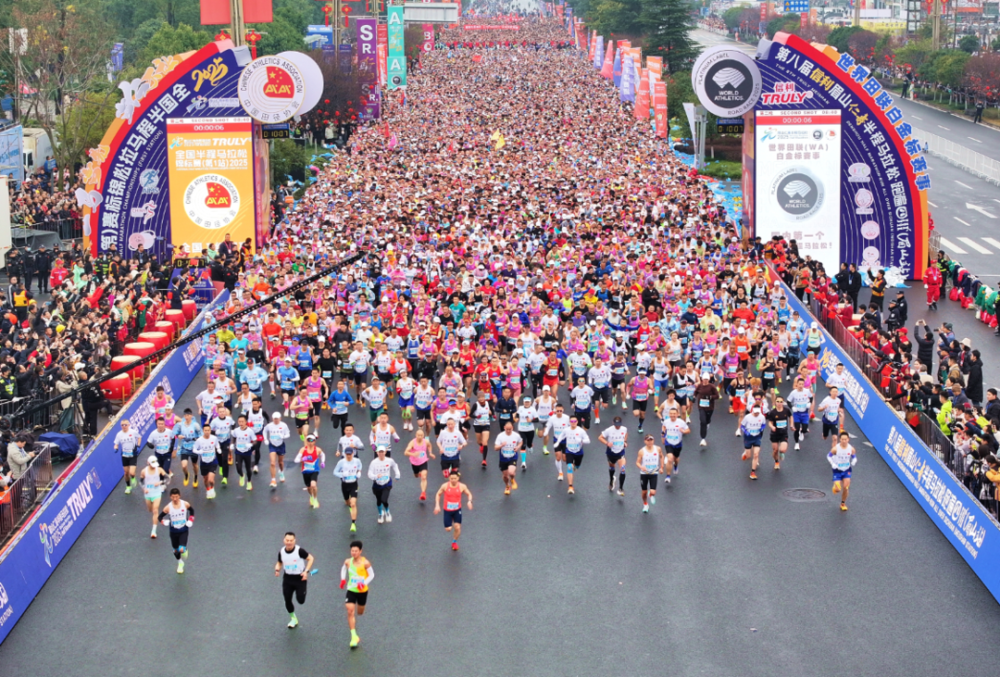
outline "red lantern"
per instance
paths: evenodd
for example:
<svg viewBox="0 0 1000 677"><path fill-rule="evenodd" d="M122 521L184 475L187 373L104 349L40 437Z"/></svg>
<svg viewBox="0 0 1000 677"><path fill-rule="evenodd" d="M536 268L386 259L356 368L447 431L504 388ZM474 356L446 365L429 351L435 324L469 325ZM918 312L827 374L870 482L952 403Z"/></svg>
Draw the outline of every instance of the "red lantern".
<svg viewBox="0 0 1000 677"><path fill-rule="evenodd" d="M246 34L245 38L251 49L252 58L255 59L257 58L256 44L264 37L259 33L254 30L256 29L250 28Z"/></svg>
<svg viewBox="0 0 1000 677"><path fill-rule="evenodd" d="M329 99L325 99L324 103L329 105L330 101Z"/></svg>
<svg viewBox="0 0 1000 677"><path fill-rule="evenodd" d="M341 113L339 112L341 111L337 111L333 114L337 117L339 117Z"/></svg>
<svg viewBox="0 0 1000 677"><path fill-rule="evenodd" d="M221 29L219 33L214 36L214 41L220 41L225 40L230 38L229 34L227 33L225 29Z"/></svg>

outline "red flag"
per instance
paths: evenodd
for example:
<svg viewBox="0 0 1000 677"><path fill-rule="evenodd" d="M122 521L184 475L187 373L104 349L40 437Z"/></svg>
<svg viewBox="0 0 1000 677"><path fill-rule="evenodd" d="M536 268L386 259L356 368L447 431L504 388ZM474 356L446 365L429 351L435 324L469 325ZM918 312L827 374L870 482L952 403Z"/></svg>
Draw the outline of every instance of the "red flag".
<svg viewBox="0 0 1000 677"><path fill-rule="evenodd" d="M454 150L454 144L453 139L449 144L448 148L448 152L453 152Z"/></svg>
<svg viewBox="0 0 1000 677"><path fill-rule="evenodd" d="M387 139L389 138L390 134L390 130L387 120L384 125L383 134L383 136Z"/></svg>
<svg viewBox="0 0 1000 677"><path fill-rule="evenodd" d="M205 199L205 205L210 208L229 208L231 205L231 196L228 190L222 185L216 182L207 182L208 194Z"/></svg>
<svg viewBox="0 0 1000 677"><path fill-rule="evenodd" d="M294 94L294 84L288 72L279 67L266 66L267 78L267 83L264 87L264 95L270 98L293 98Z"/></svg>

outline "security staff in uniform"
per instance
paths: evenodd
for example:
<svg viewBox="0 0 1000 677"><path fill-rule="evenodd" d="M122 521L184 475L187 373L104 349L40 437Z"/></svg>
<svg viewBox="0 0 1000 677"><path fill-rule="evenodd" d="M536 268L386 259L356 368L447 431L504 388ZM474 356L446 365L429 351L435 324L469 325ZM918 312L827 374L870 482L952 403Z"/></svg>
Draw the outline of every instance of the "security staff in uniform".
<svg viewBox="0 0 1000 677"><path fill-rule="evenodd" d="M12 375L11 370L9 365L5 364L0 368L0 401L13 400L17 394L17 384L15 379Z"/></svg>
<svg viewBox="0 0 1000 677"><path fill-rule="evenodd" d="M34 269L38 279L38 288L41 293L48 293L49 289L49 278L51 271L53 259L52 253L48 251L43 244L34 255ZM30 292L30 284L28 288Z"/></svg>

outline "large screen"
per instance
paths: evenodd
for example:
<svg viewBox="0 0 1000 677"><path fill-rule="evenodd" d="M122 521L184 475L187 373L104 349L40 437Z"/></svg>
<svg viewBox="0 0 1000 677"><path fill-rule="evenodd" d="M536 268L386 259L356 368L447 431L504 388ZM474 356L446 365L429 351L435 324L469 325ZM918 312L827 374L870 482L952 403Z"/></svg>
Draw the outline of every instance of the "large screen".
<svg viewBox="0 0 1000 677"><path fill-rule="evenodd" d="M803 110L769 111L757 110L755 125L755 170L756 233L766 240L777 234L796 241L800 256L809 256L821 262L827 271L839 270L841 246L840 226L841 110Z"/></svg>
<svg viewBox="0 0 1000 677"><path fill-rule="evenodd" d="M172 223L172 240L175 247L188 243L193 253L200 253L208 243L221 243L227 233L237 245L248 238L253 242L255 237L252 125L249 117L223 118L167 118L168 169Z"/></svg>

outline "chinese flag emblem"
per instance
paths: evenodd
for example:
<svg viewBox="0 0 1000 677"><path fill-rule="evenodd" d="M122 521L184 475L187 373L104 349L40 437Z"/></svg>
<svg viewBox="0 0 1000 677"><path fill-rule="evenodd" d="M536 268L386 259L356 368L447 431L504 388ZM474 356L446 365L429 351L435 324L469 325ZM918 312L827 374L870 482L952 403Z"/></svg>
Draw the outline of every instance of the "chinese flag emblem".
<svg viewBox="0 0 1000 677"><path fill-rule="evenodd" d="M231 196L229 191L221 184L214 182L207 182L208 195L205 200L206 206L210 208L229 208L231 205Z"/></svg>
<svg viewBox="0 0 1000 677"><path fill-rule="evenodd" d="M264 87L264 95L269 98L290 99L294 97L294 84L288 72L282 68L278 67L266 66L267 81Z"/></svg>

